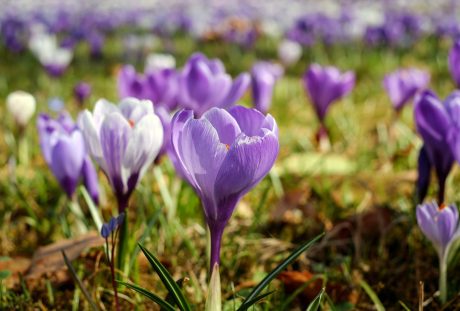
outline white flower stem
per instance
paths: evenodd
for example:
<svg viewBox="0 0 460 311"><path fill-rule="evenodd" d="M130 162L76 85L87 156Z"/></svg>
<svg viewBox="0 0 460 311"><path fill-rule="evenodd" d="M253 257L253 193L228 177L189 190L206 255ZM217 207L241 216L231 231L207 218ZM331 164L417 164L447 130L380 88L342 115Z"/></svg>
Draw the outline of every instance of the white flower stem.
<svg viewBox="0 0 460 311"><path fill-rule="evenodd" d="M221 294L221 287L220 278L219 265L216 263L213 268L211 277L208 289L208 293L205 308L206 311L221 311L222 309Z"/></svg>
<svg viewBox="0 0 460 311"><path fill-rule="evenodd" d="M447 256L444 254L440 256L440 261L439 259L440 264L439 275L439 283L440 299L443 304L447 301Z"/></svg>
<svg viewBox="0 0 460 311"><path fill-rule="evenodd" d="M71 212L75 215L76 220L76 224L80 233L82 233L82 234L87 232L87 227L84 222L84 215L78 202L76 199L73 199L69 200L69 208Z"/></svg>

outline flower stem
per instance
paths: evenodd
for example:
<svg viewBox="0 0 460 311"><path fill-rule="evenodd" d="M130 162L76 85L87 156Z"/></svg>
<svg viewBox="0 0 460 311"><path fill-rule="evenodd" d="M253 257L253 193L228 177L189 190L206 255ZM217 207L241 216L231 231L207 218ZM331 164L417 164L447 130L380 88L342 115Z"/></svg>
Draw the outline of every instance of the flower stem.
<svg viewBox="0 0 460 311"><path fill-rule="evenodd" d="M210 223L209 227L210 231L210 247L211 251L210 256L210 273L212 273L213 269L213 268L216 264L219 265L220 263L220 256L221 242L224 229L224 227L226 226L217 224L211 225Z"/></svg>
<svg viewBox="0 0 460 311"><path fill-rule="evenodd" d="M127 211L125 208L125 217L120 229L119 233L118 242L117 266L118 271L124 271L125 266L127 249L128 245L128 218Z"/></svg>
<svg viewBox="0 0 460 311"><path fill-rule="evenodd" d="M111 256L112 260L110 262L111 277L112 285L114 291L114 295L116 310L119 311L120 309L118 295L118 290L117 285L115 281L115 267L114 260L115 248L115 244L116 238L114 238L114 234L112 231Z"/></svg>
<svg viewBox="0 0 460 311"><path fill-rule="evenodd" d="M69 208L71 212L75 215L76 219L76 223L79 230L79 232L83 234L87 232L87 227L85 223L84 222L84 215L82 210L78 202L75 197L74 197L69 200Z"/></svg>
<svg viewBox="0 0 460 311"><path fill-rule="evenodd" d="M447 256L443 255L441 257L440 255L440 260L439 279L439 283L440 299L443 304L446 302L447 298Z"/></svg>

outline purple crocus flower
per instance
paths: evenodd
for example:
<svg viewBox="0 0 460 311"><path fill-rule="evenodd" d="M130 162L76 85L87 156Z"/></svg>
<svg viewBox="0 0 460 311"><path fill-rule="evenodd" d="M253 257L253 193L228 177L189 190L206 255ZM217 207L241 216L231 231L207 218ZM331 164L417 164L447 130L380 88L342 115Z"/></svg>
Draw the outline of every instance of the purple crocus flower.
<svg viewBox="0 0 460 311"><path fill-rule="evenodd" d="M154 112L153 105L149 100L138 100L134 98L126 98L117 106L104 99L99 100L96 104L93 113L87 110L82 113L79 120L79 124L84 136L86 144L90 153L106 174L111 184L117 199L120 214L127 207L129 198L135 187L157 155L162 145L163 139L163 128L160 120Z"/></svg>
<svg viewBox="0 0 460 311"><path fill-rule="evenodd" d="M457 87L460 88L460 40L457 40L452 47L449 53L448 59L449 67L450 72L454 81L455 82Z"/></svg>
<svg viewBox="0 0 460 311"><path fill-rule="evenodd" d="M85 185L94 202L98 203L98 195L99 197L97 174L93 165L86 151L82 134L68 114L64 112L56 119L52 119L48 114L41 114L38 118L37 125L40 138L40 145L45 160L69 198L72 198L79 181L83 179Z"/></svg>
<svg viewBox="0 0 460 311"><path fill-rule="evenodd" d="M78 82L80 83L76 84L73 90L74 96L77 101L80 105L90 96L91 92L91 85L87 83L83 82Z"/></svg>
<svg viewBox="0 0 460 311"><path fill-rule="evenodd" d="M336 67L323 67L318 64L312 64L304 75L303 80L305 89L308 93L316 113L322 125L325 117L330 105L335 101L350 93L354 86L355 82L355 75L353 72L349 71L342 74Z"/></svg>
<svg viewBox="0 0 460 311"><path fill-rule="evenodd" d="M177 101L179 89L179 85L178 74L175 68L162 68L160 69L148 69L145 74L146 78L145 86L146 90L146 96L157 106L164 106L171 111L177 108Z"/></svg>
<svg viewBox="0 0 460 311"><path fill-rule="evenodd" d="M431 167L434 167L437 176L439 189L438 198L439 204L443 203L444 199L445 182L454 162L455 153L459 153L456 148L458 139L458 126L460 119L456 116L460 116L460 107L459 103L460 95L455 93L448 97L444 103L439 100L433 92L429 91L424 91L416 101L414 111L414 117L417 130L422 137L424 142L424 148L428 157Z"/></svg>
<svg viewBox="0 0 460 311"><path fill-rule="evenodd" d="M418 225L423 233L432 243L438 253L440 270L439 282L440 298L442 303L445 303L447 299L447 268L449 261L449 253L454 242L459 236L458 223L459 219L458 210L455 205L451 205L447 206L443 204L439 205L434 202L417 206L416 215Z"/></svg>
<svg viewBox="0 0 460 311"><path fill-rule="evenodd" d="M118 74L117 82L119 97L121 98L132 97L140 99L147 99L146 83L146 79L142 74L138 74L133 66L129 65L124 65L121 69Z"/></svg>
<svg viewBox="0 0 460 311"><path fill-rule="evenodd" d="M457 231L459 217L457 207L454 205L442 205L438 206L435 201L431 203L423 204L418 206L416 211L417 221L420 228L424 234L432 243L440 256L444 256L448 247Z"/></svg>
<svg viewBox="0 0 460 311"><path fill-rule="evenodd" d="M233 82L231 77L225 71L224 66L220 60L216 59L209 59L201 53L195 53L190 57L183 70L180 79L180 89L179 104L183 107L191 109L199 116L212 107L228 108L237 102L246 90L250 82L250 76L246 73L241 73Z"/></svg>
<svg viewBox="0 0 460 311"><path fill-rule="evenodd" d="M409 68L407 69L401 69L393 72L385 76L383 83L384 88L385 88L396 111L400 111L406 103L410 101L415 96L417 92L422 91L427 87L430 80L430 75L425 71L414 68Z"/></svg>
<svg viewBox="0 0 460 311"><path fill-rule="evenodd" d="M283 73L283 69L280 65L272 63L266 62L258 62L252 67L251 74L251 85L253 101L255 108L262 112L262 113L266 114L271 104L273 90L276 80L280 78Z"/></svg>
<svg viewBox="0 0 460 311"><path fill-rule="evenodd" d="M193 111L189 110L182 110L176 113L172 122L172 146L176 159L175 164L178 171L190 184L194 188L201 200L205 216L211 235L211 271L215 264L219 264L221 238L226 225L239 200L259 182L268 172L274 163L279 151L278 134L277 124L271 115L265 116L257 110L236 106L227 110L214 107L203 114L199 119L195 119Z"/></svg>

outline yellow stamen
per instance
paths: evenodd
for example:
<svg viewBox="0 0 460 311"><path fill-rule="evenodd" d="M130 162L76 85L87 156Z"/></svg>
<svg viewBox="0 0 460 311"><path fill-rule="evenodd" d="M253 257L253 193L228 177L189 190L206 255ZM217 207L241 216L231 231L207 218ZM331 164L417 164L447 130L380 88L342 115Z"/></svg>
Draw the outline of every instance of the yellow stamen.
<svg viewBox="0 0 460 311"><path fill-rule="evenodd" d="M230 149L230 145L229 144L225 144L227 151Z"/></svg>
<svg viewBox="0 0 460 311"><path fill-rule="evenodd" d="M131 119L129 119L128 122L131 128L133 128L135 124L135 122Z"/></svg>

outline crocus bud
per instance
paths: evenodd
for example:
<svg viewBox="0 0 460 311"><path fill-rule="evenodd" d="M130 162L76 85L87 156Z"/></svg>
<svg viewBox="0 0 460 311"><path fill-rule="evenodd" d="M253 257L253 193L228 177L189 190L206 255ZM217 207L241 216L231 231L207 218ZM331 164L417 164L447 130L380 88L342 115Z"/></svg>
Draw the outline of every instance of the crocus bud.
<svg viewBox="0 0 460 311"><path fill-rule="evenodd" d="M322 124L327 112L331 104L335 101L341 98L351 92L355 84L355 76L353 72L349 71L342 74L336 67L323 67L317 64L312 64L305 73L303 77L304 86L310 98L318 118Z"/></svg>
<svg viewBox="0 0 460 311"><path fill-rule="evenodd" d="M253 101L255 108L265 114L268 110L271 104L274 86L276 81L281 77L283 73L283 69L280 65L272 63L266 62L258 62L252 67L251 74L251 86Z"/></svg>
<svg viewBox="0 0 460 311"><path fill-rule="evenodd" d="M9 94L6 100L7 109L11 114L15 120L17 124L21 127L25 127L34 113L36 108L36 102L34 97L30 94L26 92L22 91L16 91Z"/></svg>
<svg viewBox="0 0 460 311"><path fill-rule="evenodd" d="M279 44L278 49L278 56L281 62L286 66L292 65L298 62L300 59L302 55L302 48L300 44L296 42L289 40L284 40Z"/></svg>
<svg viewBox="0 0 460 311"><path fill-rule="evenodd" d="M454 123L448 110L451 104L444 104L437 98L435 94L429 91L424 91L416 101L414 111L414 117L417 130L422 137L424 142L424 146L430 162L434 168L437 176L439 189L438 196L438 203L442 204L444 200L445 182L454 162L454 155L451 149L449 142L450 133Z"/></svg>
<svg viewBox="0 0 460 311"><path fill-rule="evenodd" d="M90 96L91 92L91 85L87 83L83 82L78 82L80 83L76 84L73 90L74 96L78 103L81 104Z"/></svg>
<svg viewBox="0 0 460 311"><path fill-rule="evenodd" d="M175 166L181 176L187 180L199 195L211 236L211 269L219 263L221 239L225 227L239 200L257 184L262 180L272 167L279 152L278 129L276 122L270 114L266 116L254 109L249 109L236 105L228 110L217 108L213 108L204 113L201 118L195 119L192 110L182 110L176 113L172 122L172 148L175 154Z"/></svg>
<svg viewBox="0 0 460 311"><path fill-rule="evenodd" d="M408 69L401 69L386 75L383 81L383 85L392 103L394 108L398 111L415 96L417 92L422 91L427 88L431 76L425 71L414 68L410 68Z"/></svg>
<svg viewBox="0 0 460 311"><path fill-rule="evenodd" d="M82 113L79 119L79 126L82 130L89 152L106 174L117 198L120 214L124 211L127 206L129 198L131 194L160 150L163 140L163 128L160 120L154 112L153 104L147 100L143 101L132 98L125 98L117 106L104 99L99 100L96 104L93 112L86 110Z"/></svg>
<svg viewBox="0 0 460 311"><path fill-rule="evenodd" d="M86 152L82 134L73 121L67 113L62 113L57 119L53 119L49 116L45 114L41 114L38 119L37 124L40 140L41 149L46 162L70 199L72 197L79 182L83 178L87 189L94 201L98 204L98 184L96 172Z"/></svg>
<svg viewBox="0 0 460 311"><path fill-rule="evenodd" d="M231 77L227 74L221 61L217 59L209 59L201 53L195 53L189 59L184 67L180 80L180 85L179 104L183 107L191 109L198 115L201 115L212 107L228 108L234 104L239 100L249 85L250 81L249 75L246 73L240 74L233 82Z"/></svg>
<svg viewBox="0 0 460 311"><path fill-rule="evenodd" d="M454 243L459 238L459 228L458 223L459 219L458 210L455 205L450 205L448 206L443 204L439 205L434 202L417 206L416 215L418 225L423 233L432 243L438 254L440 266L439 277L439 283L440 299L442 303L445 303L447 299L447 269L449 261L450 252Z"/></svg>
<svg viewBox="0 0 460 311"><path fill-rule="evenodd" d="M460 40L457 40L454 44L449 53L448 60L449 69L452 77L457 87L460 88Z"/></svg>

